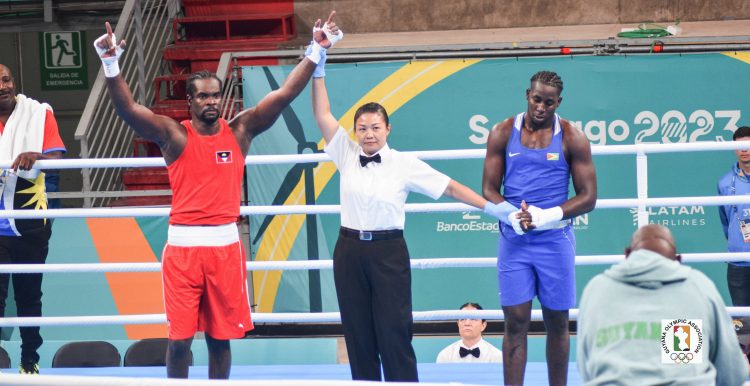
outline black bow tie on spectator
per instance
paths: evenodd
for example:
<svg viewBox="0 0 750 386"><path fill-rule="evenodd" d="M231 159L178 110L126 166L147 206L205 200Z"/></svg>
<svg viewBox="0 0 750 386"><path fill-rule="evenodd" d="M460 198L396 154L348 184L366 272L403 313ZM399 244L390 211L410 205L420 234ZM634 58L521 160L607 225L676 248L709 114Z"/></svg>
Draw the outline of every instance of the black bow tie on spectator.
<svg viewBox="0 0 750 386"><path fill-rule="evenodd" d="M479 358L480 354L480 350L479 347L475 347L475 348L470 350L463 347L460 347L459 354L461 358L463 358L470 354L474 356L475 358Z"/></svg>
<svg viewBox="0 0 750 386"><path fill-rule="evenodd" d="M362 167L365 167L368 163L372 162L381 163L381 158L380 154L375 154L374 156L370 157L369 157L362 155L359 156L360 163Z"/></svg>

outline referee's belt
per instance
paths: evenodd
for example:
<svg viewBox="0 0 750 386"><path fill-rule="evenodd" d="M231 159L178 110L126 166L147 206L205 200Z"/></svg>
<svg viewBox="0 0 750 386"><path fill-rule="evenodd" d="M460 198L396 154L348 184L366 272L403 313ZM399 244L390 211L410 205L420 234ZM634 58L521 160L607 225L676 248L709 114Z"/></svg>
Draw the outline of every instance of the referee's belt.
<svg viewBox="0 0 750 386"><path fill-rule="evenodd" d="M403 237L403 230L401 229L382 230L372 231L364 231L356 230L344 227L340 227L340 236L350 238L366 241L387 240L401 238Z"/></svg>

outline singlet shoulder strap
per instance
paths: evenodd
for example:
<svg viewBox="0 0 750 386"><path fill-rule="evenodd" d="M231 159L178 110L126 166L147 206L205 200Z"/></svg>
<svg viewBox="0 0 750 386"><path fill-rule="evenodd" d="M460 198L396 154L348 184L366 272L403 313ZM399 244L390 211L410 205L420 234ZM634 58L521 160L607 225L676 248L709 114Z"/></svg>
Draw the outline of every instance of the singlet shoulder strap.
<svg viewBox="0 0 750 386"><path fill-rule="evenodd" d="M555 135L559 134L562 130L560 121L560 117L559 115L555 113L554 120L554 128L553 135Z"/></svg>
<svg viewBox="0 0 750 386"><path fill-rule="evenodd" d="M194 131L195 130L192 126L190 120L184 120L179 123L184 127L185 127L187 135L189 136L195 134Z"/></svg>
<svg viewBox="0 0 750 386"><path fill-rule="evenodd" d="M228 121L227 121L223 118L219 118L220 126L222 132L227 132L231 133L231 129L229 126Z"/></svg>
<svg viewBox="0 0 750 386"><path fill-rule="evenodd" d="M525 117L525 112L520 112L522 113L517 114L514 120L513 126L515 130L520 131L522 127L523 123L524 115Z"/></svg>

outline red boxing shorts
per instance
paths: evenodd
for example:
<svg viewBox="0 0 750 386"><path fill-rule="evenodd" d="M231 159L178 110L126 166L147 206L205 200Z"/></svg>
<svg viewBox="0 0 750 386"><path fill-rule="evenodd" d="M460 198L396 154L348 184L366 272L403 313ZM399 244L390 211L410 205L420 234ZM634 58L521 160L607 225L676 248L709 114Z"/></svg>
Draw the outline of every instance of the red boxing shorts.
<svg viewBox="0 0 750 386"><path fill-rule="evenodd" d="M164 288L164 301L168 326L168 339L179 340L192 338L197 331L203 331L214 339L224 340L244 337L246 332L253 329L250 312L247 284L247 276L245 256L236 225L235 223L218 226L189 226L169 225L168 240L163 252L162 261L162 273Z"/></svg>

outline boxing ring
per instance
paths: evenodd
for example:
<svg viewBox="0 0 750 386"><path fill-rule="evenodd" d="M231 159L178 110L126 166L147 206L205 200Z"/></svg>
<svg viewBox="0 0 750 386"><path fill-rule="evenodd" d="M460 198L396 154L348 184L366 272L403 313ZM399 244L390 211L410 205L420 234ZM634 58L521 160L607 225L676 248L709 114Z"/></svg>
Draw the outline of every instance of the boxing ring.
<svg viewBox="0 0 750 386"><path fill-rule="evenodd" d="M637 197L621 199L598 199L595 209L637 208L637 223L640 227L649 223L648 207L675 205L705 205L750 204L750 196L648 197L648 154L681 152L726 151L750 148L749 142L697 142L693 143L592 146L594 156L621 155L636 155ZM165 380L165 368L42 369L39 378L0 373L0 385L204 385L207 374L206 366L194 366L190 373L191 378L201 378L205 381ZM244 379L230 384L255 385L267 384L282 385L320 385L351 384L347 365L306 365L302 366L233 366L231 379ZM165 314L31 317L0 317L0 327L41 326L160 324L166 323ZM502 378L502 364L455 364L443 365L419 363L422 382L480 384L496 384ZM8 210L0 211L0 216L6 218L151 217L168 216L170 208L96 208L92 209ZM0 273L68 273L159 272L161 263L97 263L91 264L0 265ZM124 159L79 159L38 161L34 168L47 169L105 168L112 167L162 167L166 164L162 158L128 158ZM274 206L254 205L241 207L241 215L339 214L339 205L294 205ZM488 268L496 266L496 257L412 259L411 268L421 270L448 268ZM253 321L257 323L290 323L341 322L337 312L305 313L274 313L253 313ZM414 321L448 321L463 318L504 319L502 311L497 309L473 311L439 310L414 312ZM313 261L247 261L247 271L276 270L332 270L332 260ZM247 156L246 163L252 166L274 164L331 162L326 154ZM412 153L424 160L484 159L485 150L475 150L421 151ZM683 263L742 261L750 260L750 253L718 253L683 253ZM463 212L480 210L464 204L454 203L406 204L406 212ZM624 259L623 255L588 255L576 257L576 265L611 265ZM546 384L546 366L542 363L528 363L526 375L526 385ZM750 317L750 307L726 307L731 316ZM580 384L575 362L570 362L569 385ZM541 320L541 310L533 310L531 320ZM574 308L570 313L570 320L576 320L578 313ZM0 162L0 168L10 168L11 161Z"/></svg>

